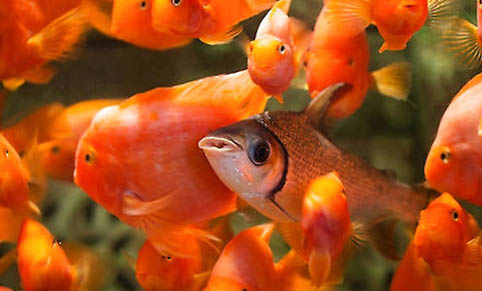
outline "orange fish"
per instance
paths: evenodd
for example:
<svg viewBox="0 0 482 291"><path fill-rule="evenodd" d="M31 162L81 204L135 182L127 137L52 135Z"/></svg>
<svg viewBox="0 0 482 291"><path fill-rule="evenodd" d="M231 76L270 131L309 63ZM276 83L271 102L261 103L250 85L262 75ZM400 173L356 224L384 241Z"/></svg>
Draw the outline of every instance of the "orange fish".
<svg viewBox="0 0 482 291"><path fill-rule="evenodd" d="M23 289L27 291L56 290L70 290L74 279L74 272L69 261L60 245L43 225L34 220L26 219L22 225L17 245L18 269Z"/></svg>
<svg viewBox="0 0 482 291"><path fill-rule="evenodd" d="M275 4L259 25L255 40L250 43L248 53L248 69L253 82L262 87L265 92L276 97L281 103L282 99L281 94L288 88L299 69L301 61L311 38L311 31L300 21L294 18L289 18L286 13L289 7L290 1L282 0Z"/></svg>
<svg viewBox="0 0 482 291"><path fill-rule="evenodd" d="M336 31L341 31L349 33L353 36L362 32L368 25L373 24L377 27L380 34L385 41L379 50L380 53L386 50L401 50L405 49L407 43L411 38L425 23L429 16L437 23L443 23L448 21L455 14L457 1L451 0L330 0L326 6L329 17L328 21L334 25Z"/></svg>
<svg viewBox="0 0 482 291"><path fill-rule="evenodd" d="M353 233L353 229L344 192L344 187L336 172L332 172L324 176L313 181L305 194L302 212L301 226L304 232L305 236L304 244L309 253L309 269L311 277L316 285L319 286L326 282L330 274L335 266L334 262L340 259L343 251Z"/></svg>
<svg viewBox="0 0 482 291"><path fill-rule="evenodd" d="M198 38L202 41L208 44L219 44L229 42L234 37L242 31L241 26L235 26L240 22L270 8L275 2L275 0L261 0L257 1L245 0L234 0L229 2L228 6L224 0L153 0L152 13L153 25L154 29L160 32L169 32L192 38Z"/></svg>
<svg viewBox="0 0 482 291"><path fill-rule="evenodd" d="M455 58L463 65L469 69L474 69L479 67L482 63L482 4L480 1L476 0L477 20L477 25L475 25L465 19L457 18L452 21L447 25L441 27L441 36L444 42L453 53Z"/></svg>
<svg viewBox="0 0 482 291"><path fill-rule="evenodd" d="M258 291L265 291L274 290L278 291L313 290L317 290L311 284L309 280L305 278L299 273L306 264L291 251L278 263L273 263L273 256L269 246L269 242L274 226L270 223L249 228L241 232L228 243L221 254L213 269L207 286L203 291L237 291L241 290Z"/></svg>
<svg viewBox="0 0 482 291"><path fill-rule="evenodd" d="M482 271L482 243L480 235L480 230L475 219L461 207L459 203L448 193L444 193L432 202L420 215L420 220L413 241L398 268L391 285L391 290L480 290L482 286L480 275Z"/></svg>
<svg viewBox="0 0 482 291"><path fill-rule="evenodd" d="M482 74L479 74L467 83L454 98L443 115L434 141L429 152L425 165L425 175L428 182L431 186L440 191L446 191L457 197L478 205L482 205L482 160L482 140L478 134L482 112Z"/></svg>
<svg viewBox="0 0 482 291"><path fill-rule="evenodd" d="M6 287L0 286L0 291L13 291L15 290Z"/></svg>
<svg viewBox="0 0 482 291"><path fill-rule="evenodd" d="M92 119L97 112L103 108L121 103L122 99L95 99L76 103L66 108L52 120L45 129L47 132L48 140L38 146L39 153L40 151L42 168L47 176L68 181L73 181L73 177L76 147L79 140L83 133L88 127Z"/></svg>
<svg viewBox="0 0 482 291"><path fill-rule="evenodd" d="M50 1L24 1L13 1L12 18L6 25L0 23L0 26L4 26L0 39L0 78L3 82L5 87L12 90L18 87L26 81L34 83L46 83L51 79L54 73L54 69L46 64L50 61L62 59L72 51L86 29L86 21L81 9L77 8L67 11L60 15L58 9L56 14L48 13L43 9ZM51 19L54 14L56 19Z"/></svg>
<svg viewBox="0 0 482 291"><path fill-rule="evenodd" d="M345 118L354 113L363 103L368 89L372 88L386 96L405 101L410 91L410 82L411 74L409 64L402 62L393 64L373 72L369 72L369 49L365 32L352 36L336 28L327 18L328 14L324 8L318 17L315 27L313 40L308 54L306 58L306 74L309 91L312 97L317 96L321 91L329 86L339 82L346 82L349 86L334 99L327 113L327 117L338 118Z"/></svg>
<svg viewBox="0 0 482 291"><path fill-rule="evenodd" d="M153 29L152 22L152 10L153 0L123 0L121 1L114 1L112 13L112 21L110 29L110 33L112 36L133 44L146 48L159 50L183 46L190 42L191 38L183 35L179 35L168 31L157 31Z"/></svg>
<svg viewBox="0 0 482 291"><path fill-rule="evenodd" d="M202 152L197 146L197 142L212 129L228 124L262 111L269 97L260 88L251 81L247 70L236 73L209 77L169 88L159 88L133 96L119 105L106 108L97 113L89 127L81 139L77 148L74 178L76 184L85 190L91 198L126 223L144 229L159 253L186 257L186 251L178 240L183 240L187 236L194 236L202 239L211 237L203 230L189 226L236 210L236 195L226 188L217 177Z"/></svg>

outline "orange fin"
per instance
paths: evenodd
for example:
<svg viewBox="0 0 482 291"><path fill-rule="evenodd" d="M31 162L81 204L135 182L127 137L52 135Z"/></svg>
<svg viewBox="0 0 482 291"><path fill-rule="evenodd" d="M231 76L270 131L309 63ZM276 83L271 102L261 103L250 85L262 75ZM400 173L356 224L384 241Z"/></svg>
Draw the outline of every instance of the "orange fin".
<svg viewBox="0 0 482 291"><path fill-rule="evenodd" d="M454 0L428 0L428 8L429 14L428 19L428 23L431 28L435 29L440 31L453 23L457 19L457 15L460 9L460 4L459 6L460 1Z"/></svg>
<svg viewBox="0 0 482 291"><path fill-rule="evenodd" d="M4 207L0 207L0 242L16 242L18 237L23 218L23 217L14 214L13 211L8 208Z"/></svg>
<svg viewBox="0 0 482 291"><path fill-rule="evenodd" d="M231 42L233 39L235 37L241 33L243 31L242 26L238 25L234 27L230 30L230 31L214 35L209 35L198 38L203 42L210 45L214 45L225 44Z"/></svg>
<svg viewBox="0 0 482 291"><path fill-rule="evenodd" d="M3 86L8 90L10 91L14 91L24 84L26 80L22 78L16 77L12 77L14 78L9 78L2 81Z"/></svg>
<svg viewBox="0 0 482 291"><path fill-rule="evenodd" d="M280 104L283 104L284 102L283 97L280 93L280 95L273 95L272 97L276 99Z"/></svg>
<svg viewBox="0 0 482 291"><path fill-rule="evenodd" d="M277 268L283 269L285 271L295 271L300 270L307 265L307 262L293 249L291 249L277 264Z"/></svg>
<svg viewBox="0 0 482 291"><path fill-rule="evenodd" d="M328 21L332 22L335 27L342 29L351 35L355 35L362 32L372 21L371 8L371 0L330 0L326 6L326 16Z"/></svg>
<svg viewBox="0 0 482 291"><path fill-rule="evenodd" d="M142 216L152 214L160 210L165 209L169 205L172 195L167 195L155 200L149 201L142 201L141 199L137 198L136 194L129 191L123 193L123 204L122 210L123 214L131 216Z"/></svg>
<svg viewBox="0 0 482 291"><path fill-rule="evenodd" d="M207 283L211 275L212 271L211 270L196 274L193 277L192 289L190 290L203 290L203 288Z"/></svg>
<svg viewBox="0 0 482 291"><path fill-rule="evenodd" d="M277 230L281 233L281 235L288 245L297 252L302 255L305 255L304 246L305 239L303 231L299 223L288 222L286 223L278 223L276 226Z"/></svg>
<svg viewBox="0 0 482 291"><path fill-rule="evenodd" d="M45 195L47 186L46 178L41 162L41 154L38 148L38 131L35 131L30 140L26 148L25 153L22 158L22 162L27 169L29 173L29 197L32 201L29 201L29 208L36 214L40 214L40 209L34 204L41 201Z"/></svg>
<svg viewBox="0 0 482 291"><path fill-rule="evenodd" d="M270 12L268 13L272 14L276 9L280 9L286 14L288 14L291 4L291 0L278 0L271 8Z"/></svg>
<svg viewBox="0 0 482 291"><path fill-rule="evenodd" d="M21 77L27 81L34 84L45 84L49 82L53 77L56 72L55 68L49 65L45 65L33 69L22 74Z"/></svg>
<svg viewBox="0 0 482 291"><path fill-rule="evenodd" d="M464 261L472 265L481 265L482 263L482 240L480 234L477 237L467 242L466 248L464 254Z"/></svg>
<svg viewBox="0 0 482 291"><path fill-rule="evenodd" d="M385 96L393 98L399 100L406 100L410 92L411 85L411 81L412 73L410 64L406 62L397 62L390 65L380 69L372 72L373 81L373 85L376 90L381 94Z"/></svg>
<svg viewBox="0 0 482 291"><path fill-rule="evenodd" d="M309 272L313 282L315 286L320 287L325 282L329 275L331 271L331 263L332 265L330 253L326 251L322 251L312 250L309 260Z"/></svg>
<svg viewBox="0 0 482 291"><path fill-rule="evenodd" d="M58 60L66 57L73 52L75 46L80 40L87 27L87 20L81 8L75 8L52 22L39 32L28 40L27 44L36 50L36 51L41 58L49 60Z"/></svg>
<svg viewBox="0 0 482 291"><path fill-rule="evenodd" d="M111 17L113 6L114 1L104 0L83 0L81 4L84 12L90 23L94 28L98 30L104 34L111 36L111 24L112 20Z"/></svg>
<svg viewBox="0 0 482 291"><path fill-rule="evenodd" d="M444 44L448 47L448 49L459 63L468 69L474 69L479 67L482 63L482 53L481 42L478 38L478 34L477 27L465 19L458 19L449 27L444 29L441 36Z"/></svg>

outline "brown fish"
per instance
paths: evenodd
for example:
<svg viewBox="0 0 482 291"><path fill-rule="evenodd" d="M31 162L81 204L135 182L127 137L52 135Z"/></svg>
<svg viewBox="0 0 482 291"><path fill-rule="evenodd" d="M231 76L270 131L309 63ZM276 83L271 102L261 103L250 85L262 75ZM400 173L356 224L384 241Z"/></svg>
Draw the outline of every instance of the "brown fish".
<svg viewBox="0 0 482 291"><path fill-rule="evenodd" d="M344 85L340 83L329 87L319 94L303 112L266 112L215 131L209 134L199 142L199 147L203 149L211 165L224 184L261 213L276 221L300 221L303 196L311 181L332 171L337 171L345 187L348 206L352 221L362 223L368 226L373 226L386 218L394 218L409 222L415 222L419 212L428 205L428 195L422 191L398 182L384 172L373 167L361 159L340 149L319 131L329 101Z"/></svg>

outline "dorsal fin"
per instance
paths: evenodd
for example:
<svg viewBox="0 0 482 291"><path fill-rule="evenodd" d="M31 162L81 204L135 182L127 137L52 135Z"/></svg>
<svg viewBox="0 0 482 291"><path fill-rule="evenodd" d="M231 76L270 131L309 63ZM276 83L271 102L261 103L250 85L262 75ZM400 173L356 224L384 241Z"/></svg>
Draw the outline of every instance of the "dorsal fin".
<svg viewBox="0 0 482 291"><path fill-rule="evenodd" d="M305 109L304 112L313 123L316 128L320 128L323 124L324 118L328 107L331 103L332 99L336 96L336 93L347 85L346 83L337 83L327 87L316 96Z"/></svg>

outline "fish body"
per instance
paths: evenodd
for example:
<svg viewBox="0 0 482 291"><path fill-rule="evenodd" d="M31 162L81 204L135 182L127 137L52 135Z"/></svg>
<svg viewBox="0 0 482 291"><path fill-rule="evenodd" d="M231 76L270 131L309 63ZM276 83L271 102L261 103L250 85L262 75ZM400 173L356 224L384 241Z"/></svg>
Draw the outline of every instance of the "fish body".
<svg viewBox="0 0 482 291"><path fill-rule="evenodd" d="M435 139L430 149L425 165L425 175L428 182L431 186L440 191L448 192L457 197L482 206L482 140L478 134L482 112L482 75L479 74L466 84L454 98L446 110L440 122Z"/></svg>
<svg viewBox="0 0 482 291"><path fill-rule="evenodd" d="M198 38L202 41L209 44L216 44L225 43L231 41L233 37L240 33L242 29L235 26L241 21L251 17L271 7L276 2L272 0L253 1L249 0L235 0L230 2L228 6L224 0L211 0L207 1L193 0L154 0L152 13L154 29L161 32L170 32L192 38Z"/></svg>
<svg viewBox="0 0 482 291"><path fill-rule="evenodd" d="M407 63L396 63L373 72L369 72L369 49L365 32L362 31L354 35L339 29L329 21L329 12L324 8L318 17L313 34L313 39L306 60L306 78L310 94L313 98L330 85L340 82L346 83L350 85L344 92L340 92L340 96L332 102L326 116L334 118L344 118L349 116L361 107L369 88L377 89L383 95L397 99L406 99L409 93L410 81L410 69Z"/></svg>
<svg viewBox="0 0 482 291"><path fill-rule="evenodd" d="M429 16L440 23L447 22L456 12L454 5L457 1L423 0L333 0L326 5L329 12L330 22L339 29L343 29L353 36L363 31L368 25L373 24L377 27L380 34L385 41L379 51L380 53L386 50L401 50L405 49L407 43L412 37L426 22Z"/></svg>
<svg viewBox="0 0 482 291"><path fill-rule="evenodd" d="M478 275L482 270L482 245L480 239L480 230L475 219L461 207L459 203L448 193L444 193L432 202L420 215L420 220L416 230L414 238L397 270L391 285L391 290L448 290L479 290L482 286Z"/></svg>
<svg viewBox="0 0 482 291"><path fill-rule="evenodd" d="M310 184L305 195L302 210L301 226L304 233L304 248L309 254L309 269L311 278L318 287L327 281L329 274L336 271L334 262L340 259L343 251L350 240L353 230L347 203L342 184L336 172L333 172L317 179Z"/></svg>
<svg viewBox="0 0 482 291"><path fill-rule="evenodd" d="M257 291L268 290L316 290L314 287L310 286L310 282L297 273L298 269L302 267L304 263L298 264L292 252L288 253L278 264L273 263L273 256L269 244L269 240L274 227L272 224L264 224L247 229L241 232L228 243L221 254L213 269L207 286L203 291L219 291L224 290L228 291L249 290Z"/></svg>
<svg viewBox="0 0 482 291"><path fill-rule="evenodd" d="M109 30L109 35L133 44L150 49L160 50L183 46L190 42L191 38L186 36L180 35L167 31L157 31L153 29L152 6L155 0L124 0L122 1L114 1L112 12L111 24Z"/></svg>
<svg viewBox="0 0 482 291"><path fill-rule="evenodd" d="M236 196L219 181L202 152L197 146L197 141L211 130L262 111L269 97L251 81L247 70L233 74L214 76L169 88L159 88L133 96L119 105L105 108L96 114L91 124L82 137L77 148L76 156L75 183L85 190L92 199L125 222L146 231L159 252L183 256L182 244L176 244L175 235L181 239L185 235L196 235L196 228L182 226L194 224L232 212L236 209ZM171 230L171 236L165 234L166 230Z"/></svg>
<svg viewBox="0 0 482 291"><path fill-rule="evenodd" d="M304 54L311 38L311 31L300 21L294 18L288 17L282 6L288 2L284 0L274 5L259 25L255 40L250 43L248 54L248 68L251 77L254 82L263 88L266 93L275 96L280 96L290 85L292 80L298 71Z"/></svg>
<svg viewBox="0 0 482 291"><path fill-rule="evenodd" d="M276 221L300 221L303 197L311 181L332 171L337 171L345 188L349 211L352 221L364 223L383 217L392 216L414 223L420 210L428 204L428 196L408 186L399 183L385 173L374 168L361 159L338 148L316 129L317 125L312 116L317 115L317 109L313 114L314 107L310 105L305 113L287 112L267 112L217 130L212 132L199 142L214 170L225 184L258 211Z"/></svg>
<svg viewBox="0 0 482 291"><path fill-rule="evenodd" d="M75 275L67 257L59 244L44 226L34 220L26 219L22 225L17 246L17 260L19 273L23 288L27 291L56 290L70 290Z"/></svg>
<svg viewBox="0 0 482 291"><path fill-rule="evenodd" d="M52 60L60 60L72 51L86 29L86 21L80 9L73 7L69 4L58 6L71 9L63 11L55 9L51 10L45 7L56 8L50 1L23 1L13 1L13 6L11 20L7 21L7 25L1 24L3 31L0 40L0 78L8 89L14 89L21 85L25 80L35 83L47 83L52 77L55 71L45 64Z"/></svg>

